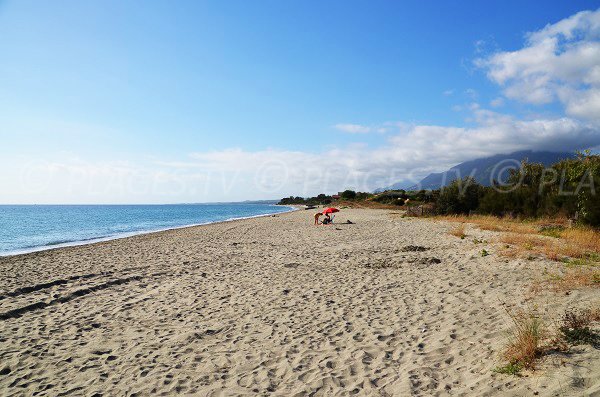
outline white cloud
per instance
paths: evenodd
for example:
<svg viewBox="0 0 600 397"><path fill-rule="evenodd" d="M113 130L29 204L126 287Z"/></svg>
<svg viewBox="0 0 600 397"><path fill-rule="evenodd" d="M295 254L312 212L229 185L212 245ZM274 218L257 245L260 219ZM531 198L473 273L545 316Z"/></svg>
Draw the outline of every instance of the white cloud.
<svg viewBox="0 0 600 397"><path fill-rule="evenodd" d="M486 58L476 59L476 65L485 69L489 78L501 86L506 97L516 100L537 105L547 104L557 100L563 104L568 115L600 122L600 9L595 11L583 11L536 31L527 34L525 46L520 50L498 52Z"/></svg>
<svg viewBox="0 0 600 397"><path fill-rule="evenodd" d="M454 94L454 90L450 89L449 90L445 90L443 93L444 96L452 96Z"/></svg>
<svg viewBox="0 0 600 397"><path fill-rule="evenodd" d="M401 122L386 122L379 124L370 126L358 125L360 124L342 123L332 126L336 129L348 133L354 134L379 133L383 134L391 131L400 130L404 129L408 124Z"/></svg>
<svg viewBox="0 0 600 397"><path fill-rule="evenodd" d="M560 92L560 96L564 99L566 106L566 112L571 115L592 120L596 120L600 121L600 88L595 88L583 91L569 90L565 89Z"/></svg>
<svg viewBox="0 0 600 397"><path fill-rule="evenodd" d="M504 99L500 97L496 98L491 101L490 102L490 106L495 108L500 107L504 105Z"/></svg>
<svg viewBox="0 0 600 397"><path fill-rule="evenodd" d="M481 53L483 52L486 45L487 44L485 40L476 40L474 44L476 54L477 53Z"/></svg>
<svg viewBox="0 0 600 397"><path fill-rule="evenodd" d="M469 88L465 90L465 94L472 100L476 100L478 97L478 93L475 89Z"/></svg>
<svg viewBox="0 0 600 397"><path fill-rule="evenodd" d="M337 124L333 127L336 129L347 133L355 134L368 133L372 131L371 127L355 124L345 123L347 124Z"/></svg>

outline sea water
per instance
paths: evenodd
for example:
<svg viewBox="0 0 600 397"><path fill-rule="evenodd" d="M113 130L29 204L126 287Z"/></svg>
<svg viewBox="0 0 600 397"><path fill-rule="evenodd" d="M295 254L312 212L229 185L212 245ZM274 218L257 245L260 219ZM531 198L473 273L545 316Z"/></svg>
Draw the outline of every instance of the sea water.
<svg viewBox="0 0 600 397"><path fill-rule="evenodd" d="M100 241L149 232L187 226L204 224L274 214L292 210L292 208L269 204L229 203L214 204L139 205L0 205L0 256L8 255Z"/></svg>

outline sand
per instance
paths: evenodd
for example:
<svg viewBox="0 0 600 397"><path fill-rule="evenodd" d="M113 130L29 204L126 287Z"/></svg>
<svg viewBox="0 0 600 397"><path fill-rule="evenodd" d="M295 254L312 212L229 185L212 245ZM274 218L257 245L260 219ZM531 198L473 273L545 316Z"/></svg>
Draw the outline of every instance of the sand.
<svg viewBox="0 0 600 397"><path fill-rule="evenodd" d="M344 210L335 218L339 222L350 218L355 224L313 227L312 210L149 234L94 244L4 258L0 258L0 395L122 395L175 394L209 396L271 395L290 396L373 395L377 396L444 395L486 396L491 395L600 395L600 351L582 345L571 355L546 357L536 372L520 377L498 374L491 370L500 364L498 355L511 324L505 308L536 307L549 317L569 306L582 307L599 301L598 289L579 290L567 295L550 292L530 296L527 289L544 267L558 266L550 261L509 260L498 255L495 244L474 244L473 238L493 240L495 234L470 228L464 241L446 233L454 226L443 222L401 217L397 210ZM479 255L483 246L491 255Z"/></svg>

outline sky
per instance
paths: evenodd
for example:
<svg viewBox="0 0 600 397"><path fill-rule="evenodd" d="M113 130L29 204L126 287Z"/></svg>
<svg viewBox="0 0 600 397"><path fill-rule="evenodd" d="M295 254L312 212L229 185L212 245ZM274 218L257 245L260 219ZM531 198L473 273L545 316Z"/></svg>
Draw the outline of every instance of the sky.
<svg viewBox="0 0 600 397"><path fill-rule="evenodd" d="M333 193L347 188L369 191L398 182L416 182L431 172L440 172L460 162L488 155L526 149L561 151L600 147L600 10L598 1L458 1L438 2L410 1L148 1L0 1L0 204L114 203L171 203L251 200Z"/></svg>

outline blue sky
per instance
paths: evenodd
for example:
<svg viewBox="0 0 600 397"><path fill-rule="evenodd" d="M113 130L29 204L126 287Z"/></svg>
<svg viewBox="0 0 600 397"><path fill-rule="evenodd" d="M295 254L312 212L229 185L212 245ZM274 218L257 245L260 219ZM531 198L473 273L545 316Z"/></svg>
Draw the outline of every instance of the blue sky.
<svg viewBox="0 0 600 397"><path fill-rule="evenodd" d="M158 2L4 1L0 5L0 164L6 172L0 178L0 203L167 202L253 199L336 191L348 187L368 189L389 181L414 179L478 155L524 148L554 149L596 145L598 119L594 118L597 82L583 76L596 65L597 57L568 59L574 66L565 71L531 69L530 62L509 63L509 53L526 54L539 47L526 36L589 9L592 13L576 20L576 38L562 31L547 37L559 37L561 47L552 49L554 56L569 52L569 46L598 45L597 1L397 2L366 2L200 1ZM495 125L526 122L555 126L560 120L561 130L514 147L514 134L495 141ZM471 135L497 143L464 149L452 141L468 142ZM583 110L571 90L590 94ZM555 91L532 98L526 94L541 89ZM532 89L531 74L544 79ZM449 145L429 148L446 139ZM312 165L316 169L298 175ZM417 137L424 141L414 146Z"/></svg>

